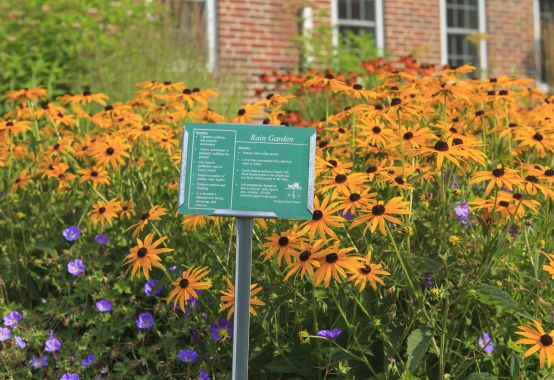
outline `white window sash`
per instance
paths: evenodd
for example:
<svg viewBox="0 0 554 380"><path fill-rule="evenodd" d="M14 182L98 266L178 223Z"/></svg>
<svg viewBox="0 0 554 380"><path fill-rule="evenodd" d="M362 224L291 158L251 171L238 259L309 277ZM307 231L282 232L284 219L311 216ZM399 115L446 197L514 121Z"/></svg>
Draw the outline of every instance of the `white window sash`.
<svg viewBox="0 0 554 380"><path fill-rule="evenodd" d="M206 21L207 55L207 67L210 72L214 72L217 68L217 4L217 0L206 0L205 6L206 11L205 15Z"/></svg>
<svg viewBox="0 0 554 380"><path fill-rule="evenodd" d="M375 21L347 19L339 19L338 14L338 0L331 0L331 24L333 28L333 45L338 47L339 41L339 26L349 26L370 27L375 29L375 44L378 49L380 55L382 56L384 51L384 23L383 4L383 0L375 0Z"/></svg>

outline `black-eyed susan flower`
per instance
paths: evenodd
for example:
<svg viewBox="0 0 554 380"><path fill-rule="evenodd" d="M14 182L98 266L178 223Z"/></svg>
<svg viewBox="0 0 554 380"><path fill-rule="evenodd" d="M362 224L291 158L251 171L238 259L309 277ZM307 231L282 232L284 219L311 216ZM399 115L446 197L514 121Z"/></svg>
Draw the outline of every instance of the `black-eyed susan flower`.
<svg viewBox="0 0 554 380"><path fill-rule="evenodd" d="M293 253L294 261L287 266L288 271L284 279L286 282L292 275L299 275L302 280L306 274L309 278L313 278L314 274L314 268L318 268L320 264L319 260L328 253L330 253L331 248L323 248L324 244L324 240L317 240L311 243L305 242L300 242L298 250Z"/></svg>
<svg viewBox="0 0 554 380"><path fill-rule="evenodd" d="M479 183L485 181L489 181L489 182L486 188L486 195L490 194L494 188L501 188L505 185L509 190L513 190L514 187L520 187L522 182L521 178L512 170L501 165L499 165L494 169L490 171L480 171L474 174L471 179L469 183Z"/></svg>
<svg viewBox="0 0 554 380"><path fill-rule="evenodd" d="M196 268L190 268L183 272L183 274L170 284L174 287L169 294L167 299L167 303L173 302L173 308L175 309L178 304L181 311L185 311L185 305L191 298L196 299L198 298L198 291L208 289L213 285L209 279L204 279L210 271L207 267L200 267Z"/></svg>
<svg viewBox="0 0 554 380"><path fill-rule="evenodd" d="M95 225L99 225L103 227L105 223L112 225L114 220L112 219L117 218L118 214L121 210L121 202L114 198L109 201L100 201L92 206L93 211L90 215L89 220Z"/></svg>
<svg viewBox="0 0 554 380"><path fill-rule="evenodd" d="M168 209L160 205L151 207L148 212L142 214L139 222L129 227L128 230L134 229L132 236L137 236L144 228L150 221L157 221L161 220L161 217L167 214Z"/></svg>
<svg viewBox="0 0 554 380"><path fill-rule="evenodd" d="M339 285L347 276L346 271L351 271L355 270L357 263L356 256L347 254L355 249L351 247L345 248L340 248L338 242L332 246L326 254L319 259L320 265L314 275L314 284L317 286L323 282L325 287L329 286L332 277Z"/></svg>
<svg viewBox="0 0 554 380"><path fill-rule="evenodd" d="M358 265L354 270L350 269L350 274L348 281L354 282L354 285L359 287L359 291L362 292L365 288L368 282L374 290L377 290L377 283L378 283L384 286L384 281L378 276L389 276L390 273L382 269L382 265L373 263L372 260L372 253L370 249L366 255L366 256L358 259Z"/></svg>
<svg viewBox="0 0 554 380"><path fill-rule="evenodd" d="M554 253L545 253L545 255L549 261L548 264L543 264L543 269L547 272L549 273L553 280L554 280Z"/></svg>
<svg viewBox="0 0 554 380"><path fill-rule="evenodd" d="M105 167L110 166L116 171L119 171L119 165L124 165L125 161L124 159L129 157L129 153L126 151L130 148L129 144L120 137L109 136L104 139L95 142L92 150L95 161L96 160L97 164Z"/></svg>
<svg viewBox="0 0 554 380"><path fill-rule="evenodd" d="M298 249L302 240L295 231L291 229L292 230L285 231L278 233L274 233L270 236L266 238L267 242L262 245L264 257L264 261L267 261L275 255L277 255L277 262L280 266L283 258L284 258L287 265L291 265L291 259L295 250Z"/></svg>
<svg viewBox="0 0 554 380"><path fill-rule="evenodd" d="M90 182L95 190L99 185L110 185L110 180L107 171L101 167L98 166L94 167L77 170L77 173L81 175L79 179L79 183Z"/></svg>
<svg viewBox="0 0 554 380"><path fill-rule="evenodd" d="M536 320L517 327L521 330L515 333L524 337L514 342L517 344L533 345L524 353L524 357L528 357L533 354L539 351L539 357L540 367L543 368L546 361L549 368L551 367L554 361L554 330L552 330L548 333L546 333L541 324Z"/></svg>
<svg viewBox="0 0 554 380"><path fill-rule="evenodd" d="M150 232L143 241L137 237L137 245L131 249L130 253L125 258L125 264L131 266L132 266L131 273L131 279L133 279L140 268L146 279L151 279L149 274L153 267L163 268L159 254L174 251L170 248L158 248L158 246L166 240L166 237L162 237L155 241L153 241L154 235Z"/></svg>
<svg viewBox="0 0 554 380"><path fill-rule="evenodd" d="M342 223L342 218L333 214L337 212L339 208L337 203L330 203L330 197L326 196L322 202L319 201L319 198L315 197L314 202L314 210L312 213L312 219L303 223L303 224L299 226L299 236L307 233L312 241L317 234L320 238L325 239L329 236L336 237L336 234L331 227L339 227Z"/></svg>
<svg viewBox="0 0 554 380"><path fill-rule="evenodd" d="M403 201L402 197L396 197L385 203L381 201L372 205L368 212L360 216L353 221L350 227L351 229L363 224L365 224L364 233L369 229L373 234L378 226L380 231L383 235L387 234L385 226L386 221L396 224L401 225L403 221L391 215L410 215L409 206L409 202Z"/></svg>
<svg viewBox="0 0 554 380"><path fill-rule="evenodd" d="M222 303L223 303L219 310L221 312L227 310L227 319L231 320L230 319L234 312L235 308L235 288L232 282L227 278L225 278L228 288L227 290L220 291L221 296L220 298ZM251 315L257 316L254 306L262 306L266 303L255 297L262 289L258 284L252 283L250 287L250 302L249 311Z"/></svg>

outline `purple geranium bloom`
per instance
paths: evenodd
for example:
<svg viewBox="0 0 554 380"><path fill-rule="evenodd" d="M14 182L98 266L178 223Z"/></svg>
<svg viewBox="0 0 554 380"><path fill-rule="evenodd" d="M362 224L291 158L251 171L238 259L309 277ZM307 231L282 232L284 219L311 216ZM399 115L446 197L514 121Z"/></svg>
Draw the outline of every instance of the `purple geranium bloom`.
<svg viewBox="0 0 554 380"><path fill-rule="evenodd" d="M48 364L46 355L43 355L39 357L38 358L34 356L33 357L29 362L31 368L35 369L35 370L40 368L42 367L46 367Z"/></svg>
<svg viewBox="0 0 554 380"><path fill-rule="evenodd" d="M85 266L82 260L78 259L75 260L70 262L67 265L68 272L74 276L77 276L85 272Z"/></svg>
<svg viewBox="0 0 554 380"><path fill-rule="evenodd" d="M4 316L4 325L8 327L13 327L15 326L20 322L22 318L22 314L17 311L13 310Z"/></svg>
<svg viewBox="0 0 554 380"><path fill-rule="evenodd" d="M17 336L14 335L14 339L17 345L20 349L25 349L27 345L26 343L21 337Z"/></svg>
<svg viewBox="0 0 554 380"><path fill-rule="evenodd" d="M9 328L2 327L1 329L0 327L0 342L4 342L8 340L11 336L11 332Z"/></svg>
<svg viewBox="0 0 554 380"><path fill-rule="evenodd" d="M212 339L218 342L223 342L228 341L232 338L233 334L233 326L231 322L225 319L220 319L219 323L214 323L210 325L211 333L210 335Z"/></svg>
<svg viewBox="0 0 554 380"><path fill-rule="evenodd" d="M321 330L318 332L318 336L325 338L334 340L338 338L341 334L342 330L339 328L334 328L332 329L325 329Z"/></svg>
<svg viewBox="0 0 554 380"><path fill-rule="evenodd" d="M81 362L81 365L85 367L87 367L91 365L95 362L96 358L94 354L90 353L92 354L88 354Z"/></svg>
<svg viewBox="0 0 554 380"><path fill-rule="evenodd" d="M344 219L349 220L349 221L355 219L350 211L351 210L346 209L344 210L340 210L339 213Z"/></svg>
<svg viewBox="0 0 554 380"><path fill-rule="evenodd" d="M67 241L71 242L79 239L81 235L81 230L76 226L71 226L63 230L63 235Z"/></svg>
<svg viewBox="0 0 554 380"><path fill-rule="evenodd" d="M108 244L109 243L109 239L106 235L102 234L97 234L94 239L95 239L96 243L100 245L104 245L104 246Z"/></svg>
<svg viewBox="0 0 554 380"><path fill-rule="evenodd" d="M112 310L112 304L110 301L103 299L96 302L96 306L99 312L105 313L108 312Z"/></svg>
<svg viewBox="0 0 554 380"><path fill-rule="evenodd" d="M478 344L479 346L485 353L490 354L493 352L494 346L488 333L487 332L483 332L481 336L478 339Z"/></svg>
<svg viewBox="0 0 554 380"><path fill-rule="evenodd" d="M160 293L163 288L163 286L156 287L159 281L157 279L154 279L147 281L144 286L144 291L148 296L152 296L152 297L156 296Z"/></svg>
<svg viewBox="0 0 554 380"><path fill-rule="evenodd" d="M136 326L140 329L148 329L152 327L154 320L153 316L150 312L146 312L140 314L135 322Z"/></svg>
<svg viewBox="0 0 554 380"><path fill-rule="evenodd" d="M197 360L198 360L199 356L197 352L192 349L189 349L185 350L180 350L177 355L179 360L183 362L188 364L193 363Z"/></svg>
<svg viewBox="0 0 554 380"><path fill-rule="evenodd" d="M56 338L55 337L51 337L46 341L45 346L45 351L50 352L56 352L60 349L62 345L60 341Z"/></svg>
<svg viewBox="0 0 554 380"><path fill-rule="evenodd" d="M211 378L209 372L205 370L202 370L198 372L198 380L211 380Z"/></svg>
<svg viewBox="0 0 554 380"><path fill-rule="evenodd" d="M424 277L424 282L427 288L433 288L434 286L433 279L431 275L430 274L426 274Z"/></svg>
<svg viewBox="0 0 554 380"><path fill-rule="evenodd" d="M174 271L175 271L177 267L174 265L170 267L169 270L173 272Z"/></svg>
<svg viewBox="0 0 554 380"><path fill-rule="evenodd" d="M79 380L79 376L77 374L73 373L66 373L59 379L62 380Z"/></svg>
<svg viewBox="0 0 554 380"><path fill-rule="evenodd" d="M454 209L454 211L459 221L462 225L469 226L473 223L468 219L470 211L470 210L469 206L467 202L459 202Z"/></svg>

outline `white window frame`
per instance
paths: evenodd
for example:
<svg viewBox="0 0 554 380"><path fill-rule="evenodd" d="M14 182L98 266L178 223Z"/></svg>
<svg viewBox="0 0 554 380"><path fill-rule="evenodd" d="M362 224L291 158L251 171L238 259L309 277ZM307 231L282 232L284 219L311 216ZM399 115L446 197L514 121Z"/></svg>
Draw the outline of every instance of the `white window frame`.
<svg viewBox="0 0 554 380"><path fill-rule="evenodd" d="M375 22L363 20L339 20L338 13L338 0L331 0L331 24L333 28L333 46L339 46L339 26L352 26L371 27L375 29L375 44L378 50L379 55L383 57L384 47L384 25L383 4L383 0L375 0Z"/></svg>
<svg viewBox="0 0 554 380"><path fill-rule="evenodd" d="M207 67L210 72L215 72L217 68L217 50L217 0L206 0L205 7L207 50Z"/></svg>
<svg viewBox="0 0 554 380"><path fill-rule="evenodd" d="M475 32L486 33L486 9L485 0L478 0L478 29L454 28L449 28L447 25L447 13L446 0L440 0L440 12L441 46L441 65L448 65L448 33L450 32L467 34L467 33L471 34ZM487 41L484 39L479 42L479 56L480 60L479 64L481 75L484 76L488 69L487 48Z"/></svg>
<svg viewBox="0 0 554 380"><path fill-rule="evenodd" d="M542 39L541 30L540 0L533 0L533 7L534 29L535 66L536 71L535 80L537 87L542 90L546 92L550 90L550 88L548 84L542 81L542 56L541 37Z"/></svg>

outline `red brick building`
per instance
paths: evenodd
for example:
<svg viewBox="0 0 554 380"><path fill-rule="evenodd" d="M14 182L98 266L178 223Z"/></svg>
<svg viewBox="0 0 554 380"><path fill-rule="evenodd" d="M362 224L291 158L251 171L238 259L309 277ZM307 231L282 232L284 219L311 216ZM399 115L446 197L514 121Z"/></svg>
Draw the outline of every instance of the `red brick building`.
<svg viewBox="0 0 554 380"><path fill-rule="evenodd" d="M258 74L276 71L297 69L299 62L298 51L291 48L291 37L300 33L309 33L322 22L334 27L333 43L338 44L340 34L349 30L357 33L361 31L371 33L373 42L386 55L399 56L416 52L420 62L439 66L447 64L456 66L469 62L479 67L483 75L496 76L503 74L525 75L535 78L540 82L546 82L549 62L545 57L554 41L550 26L554 17L554 0L203 0L205 11L210 68L216 69L232 69L239 79L250 85L257 82ZM468 40L468 36L473 36L473 43Z"/></svg>

